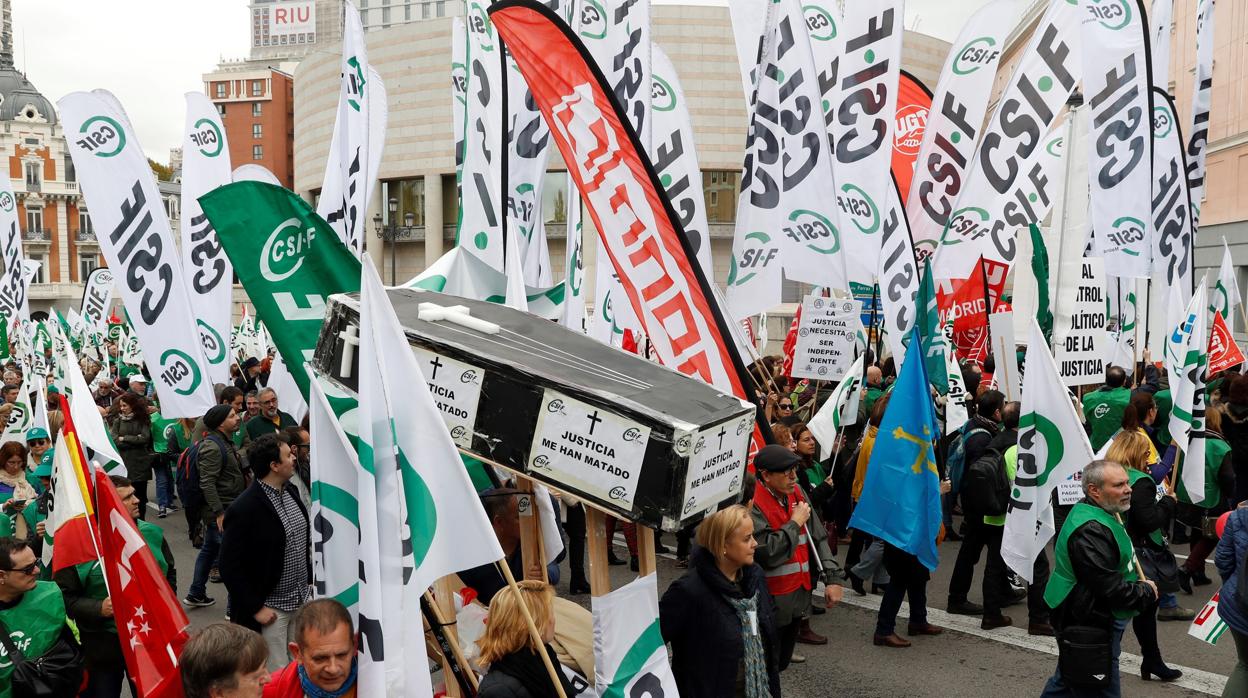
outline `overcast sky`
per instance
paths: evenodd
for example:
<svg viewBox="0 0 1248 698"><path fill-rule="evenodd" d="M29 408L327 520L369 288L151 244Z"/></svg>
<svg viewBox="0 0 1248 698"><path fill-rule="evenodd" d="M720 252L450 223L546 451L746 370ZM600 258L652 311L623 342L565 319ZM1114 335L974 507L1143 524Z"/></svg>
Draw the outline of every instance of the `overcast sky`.
<svg viewBox="0 0 1248 698"><path fill-rule="evenodd" d="M211 71L221 58L245 57L249 48L248 0L12 0L16 63L44 95L54 101L73 91L100 88L111 90L123 104L149 157L167 163L169 149L180 145L185 92L202 90L201 74ZM989 0L907 0L905 26L951 41L967 17ZM679 0L689 4L726 5L725 0ZM1014 0L1022 9L1030 0ZM657 3L674 4L665 0L653 0Z"/></svg>

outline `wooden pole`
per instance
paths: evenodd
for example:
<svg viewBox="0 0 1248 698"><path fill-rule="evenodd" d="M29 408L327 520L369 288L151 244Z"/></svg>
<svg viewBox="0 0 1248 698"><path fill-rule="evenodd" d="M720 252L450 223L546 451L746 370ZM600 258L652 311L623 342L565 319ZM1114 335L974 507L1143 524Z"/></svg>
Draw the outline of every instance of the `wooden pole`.
<svg viewBox="0 0 1248 698"><path fill-rule="evenodd" d="M639 576L646 576L657 571L654 536L654 529L639 523L635 524L637 539Z"/></svg>
<svg viewBox="0 0 1248 698"><path fill-rule="evenodd" d="M516 476L516 486L522 493L518 502L522 560L525 579L532 579L549 582L546 565L540 517L534 490L534 484L530 478Z"/></svg>
<svg viewBox="0 0 1248 698"><path fill-rule="evenodd" d="M1132 549L1132 561L1136 569L1140 581L1149 581L1143 570L1138 558ZM1125 526L1120 513L1115 513L1115 517L1119 524Z"/></svg>
<svg viewBox="0 0 1248 698"><path fill-rule="evenodd" d="M446 620L455 616L446 616L445 606L450 605L453 614L453 602L449 597L443 598L444 594L452 593L444 577L435 582L436 596L428 591L422 596L431 616L428 620L430 624L437 623L447 642L445 646L440 643L435 643L442 658L444 669L446 695L450 698L458 698L465 695L457 680L451 680L462 676L475 692L479 687L476 675L467 662L458 643L455 620ZM452 663L460 669L459 674L453 670ZM447 656L446 648L450 650L451 656Z"/></svg>
<svg viewBox="0 0 1248 698"><path fill-rule="evenodd" d="M518 604L526 623L531 637L538 647L538 652L551 678L559 698L567 698L558 673L545 649L545 644L537 627L531 612L520 591L512 573L505 560L495 561L496 566L501 570L509 586L517 596Z"/></svg>
<svg viewBox="0 0 1248 698"><path fill-rule="evenodd" d="M609 541L607 541L605 528L606 514L602 511L583 503L585 511L587 538L587 550L590 567L590 579L591 595L595 597L605 595L611 591L611 585L609 573Z"/></svg>

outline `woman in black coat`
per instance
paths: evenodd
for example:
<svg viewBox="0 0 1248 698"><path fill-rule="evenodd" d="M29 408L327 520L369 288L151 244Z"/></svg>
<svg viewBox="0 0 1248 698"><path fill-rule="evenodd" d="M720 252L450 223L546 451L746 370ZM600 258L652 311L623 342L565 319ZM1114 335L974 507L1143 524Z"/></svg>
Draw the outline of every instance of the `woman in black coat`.
<svg viewBox="0 0 1248 698"><path fill-rule="evenodd" d="M673 673L682 698L780 698L778 651L779 645L772 601L762 569L753 563L754 548L753 523L745 506L735 505L706 518L699 526L688 572L670 586L660 601L660 625L664 640L671 644Z"/></svg>

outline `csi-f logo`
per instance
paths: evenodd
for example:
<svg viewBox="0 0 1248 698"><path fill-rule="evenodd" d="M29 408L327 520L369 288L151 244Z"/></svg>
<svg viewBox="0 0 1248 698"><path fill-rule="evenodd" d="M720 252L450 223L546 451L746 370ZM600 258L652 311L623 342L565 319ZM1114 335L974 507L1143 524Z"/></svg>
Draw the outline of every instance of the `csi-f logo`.
<svg viewBox="0 0 1248 698"><path fill-rule="evenodd" d="M219 128L215 122L208 118L204 118L197 121L190 136L191 142L198 148L200 153L209 158L216 158L222 151L224 141Z"/></svg>
<svg viewBox="0 0 1248 698"><path fill-rule="evenodd" d="M972 39L958 52L952 67L953 73L957 75L968 75L977 71L982 67L989 65L999 57L1000 51L995 48L997 42L991 37L984 36Z"/></svg>
<svg viewBox="0 0 1248 698"><path fill-rule="evenodd" d="M126 144L126 139L124 131L117 121L107 116L98 115L87 119L82 125L79 131L82 137L75 141L79 147L100 158L110 158L115 156L123 150Z"/></svg>
<svg viewBox="0 0 1248 698"><path fill-rule="evenodd" d="M946 237L949 232L956 233L958 237L967 240L975 240L987 235L989 231L985 225L989 219L988 211L977 207L967 207L956 212L952 215L946 229ZM962 240L946 239L943 243L949 245L956 244Z"/></svg>
<svg viewBox="0 0 1248 698"><path fill-rule="evenodd" d="M1109 405L1105 403L1102 403L1097 405L1094 409L1094 414L1098 419L1104 417L1108 414L1109 410Z"/></svg>
<svg viewBox="0 0 1248 698"><path fill-rule="evenodd" d="M197 320L197 325L201 342L206 358L210 364L215 365L219 364L225 359L226 353L226 346L220 334L212 327L202 320Z"/></svg>
<svg viewBox="0 0 1248 698"><path fill-rule="evenodd" d="M458 441L463 439L467 432L466 428L462 425L457 425L451 429L451 435L454 440Z"/></svg>
<svg viewBox="0 0 1248 698"><path fill-rule="evenodd" d="M652 108L656 111L665 112L672 111L676 106L676 95L675 91L670 84L659 75L655 74L652 77L652 83L651 98Z"/></svg>
<svg viewBox="0 0 1248 698"><path fill-rule="evenodd" d="M1048 154L1054 157L1061 157L1064 146L1064 142L1063 138L1059 136L1049 141L1045 147Z"/></svg>
<svg viewBox="0 0 1248 698"><path fill-rule="evenodd" d="M1145 224L1137 218L1129 217L1121 217L1114 221L1112 230L1106 235L1110 243L1119 247L1121 252L1133 256L1138 256L1140 253L1138 249L1129 249L1134 245L1143 242L1145 238Z"/></svg>
<svg viewBox="0 0 1248 698"><path fill-rule="evenodd" d="M835 21L831 14L824 8L814 5L807 5L803 7L804 18L807 26L810 39L816 41L829 41L835 38L838 33Z"/></svg>
<svg viewBox="0 0 1248 698"><path fill-rule="evenodd" d="M706 439L704 436L699 438L694 447L694 455L700 454L705 449L706 443Z"/></svg>
<svg viewBox="0 0 1248 698"><path fill-rule="evenodd" d="M0 193L0 210L7 212L13 211L14 207L14 199L12 194L8 191Z"/></svg>
<svg viewBox="0 0 1248 698"><path fill-rule="evenodd" d="M607 30L607 13L602 4L596 0L588 0L581 7L580 27L579 31L581 35L587 38L598 40L605 38Z"/></svg>
<svg viewBox="0 0 1248 698"><path fill-rule="evenodd" d="M833 254L840 249L838 232L829 219L822 215L813 211L803 209L799 209L792 212L788 217L790 224L783 227L782 232L785 236L794 241L805 245L808 249L823 254Z"/></svg>
<svg viewBox="0 0 1248 698"><path fill-rule="evenodd" d="M309 226L306 230L302 228L299 218L292 217L279 224L269 236L262 248L260 262L262 275L267 281L275 283L287 279L299 270L316 234L315 227Z"/></svg>
<svg viewBox="0 0 1248 698"><path fill-rule="evenodd" d="M1091 4L1085 5L1090 16L1104 27L1111 30L1116 31L1126 27L1132 19L1131 10L1127 0L1091 0Z"/></svg>
<svg viewBox="0 0 1248 698"><path fill-rule="evenodd" d="M482 5L474 2L470 6L467 18L467 29L478 36L479 46L483 51L490 52L494 51L494 29Z"/></svg>
<svg viewBox="0 0 1248 698"><path fill-rule="evenodd" d="M532 461L531 466L533 469L544 470L551 470L550 458L545 454L538 454Z"/></svg>
<svg viewBox="0 0 1248 698"><path fill-rule="evenodd" d="M679 453L683 455L687 453L690 447L692 436L689 434L682 434L676 441L675 446L675 450Z"/></svg>
<svg viewBox="0 0 1248 698"><path fill-rule="evenodd" d="M198 388L202 379L200 370L195 361L186 353L176 349L169 349L162 354L160 360L160 369L158 375L161 381L179 395L192 395Z"/></svg>
<svg viewBox="0 0 1248 698"><path fill-rule="evenodd" d="M460 379L462 384L475 384L477 381L477 374L475 370L466 370L461 375Z"/></svg>
<svg viewBox="0 0 1248 698"><path fill-rule="evenodd" d="M9 417L7 421L5 429L11 432L20 431L24 432L30 424L31 419L28 409L21 403L12 403Z"/></svg>
<svg viewBox="0 0 1248 698"><path fill-rule="evenodd" d="M566 411L564 402L560 399L557 398L550 401L547 406L548 413L555 413L566 416Z"/></svg>
<svg viewBox="0 0 1248 698"><path fill-rule="evenodd" d="M344 75L348 97L347 101L350 107L357 112L361 112L361 103L364 99L364 93L366 82L362 65L357 56L352 56L347 60L348 72Z"/></svg>
<svg viewBox="0 0 1248 698"><path fill-rule="evenodd" d="M762 232L752 232L745 236L746 249L742 253L739 261L736 256L731 259L729 277L727 283L730 286L746 284L758 273L766 268L779 255L779 248L771 245L770 236Z"/></svg>
<svg viewBox="0 0 1248 698"><path fill-rule="evenodd" d="M467 84L467 71L466 66L462 63L452 63L452 82L454 98L462 104L466 104Z"/></svg>
<svg viewBox="0 0 1248 698"><path fill-rule="evenodd" d="M630 427L623 432L622 437L626 443L637 443L641 441L641 431L634 427Z"/></svg>
<svg viewBox="0 0 1248 698"><path fill-rule="evenodd" d="M616 486L611 489L608 494L609 498L613 500L623 500L627 495L627 490L622 486Z"/></svg>
<svg viewBox="0 0 1248 698"><path fill-rule="evenodd" d="M1020 426L1017 470L1011 490L1011 498L1008 506L1010 510L1017 509L1026 510L1032 508L1035 489L1044 486L1064 459L1064 444L1061 432L1054 423L1043 416L1034 412L1022 415ZM1024 500L1024 493L1030 496Z"/></svg>
<svg viewBox="0 0 1248 698"><path fill-rule="evenodd" d="M751 423L749 420L743 419L738 422L736 430L736 434L739 436L745 433L749 428Z"/></svg>
<svg viewBox="0 0 1248 698"><path fill-rule="evenodd" d="M837 197L837 205L851 220L861 233L869 235L876 233L880 227L880 216L878 208L864 190L854 184L846 184L841 187L841 192Z"/></svg>
<svg viewBox="0 0 1248 698"><path fill-rule="evenodd" d="M1153 113L1153 136L1154 140L1160 140L1168 137L1173 126L1173 120L1169 109L1165 106L1159 106L1154 108Z"/></svg>
<svg viewBox="0 0 1248 698"><path fill-rule="evenodd" d="M13 630L9 636L9 640L19 652L25 653L29 648L33 638L27 635L23 631L17 630ZM0 668L6 668L12 666L12 662L5 647L0 646Z"/></svg>

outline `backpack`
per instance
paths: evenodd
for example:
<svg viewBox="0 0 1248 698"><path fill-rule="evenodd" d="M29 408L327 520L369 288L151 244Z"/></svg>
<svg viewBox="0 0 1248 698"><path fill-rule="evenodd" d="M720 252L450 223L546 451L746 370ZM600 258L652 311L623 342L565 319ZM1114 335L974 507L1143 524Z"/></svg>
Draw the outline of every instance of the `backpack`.
<svg viewBox="0 0 1248 698"><path fill-rule="evenodd" d="M965 444L970 437L978 433L989 433L987 429L979 426L974 426L973 422L969 421L958 430L949 450L946 462L946 470L952 486L952 492L956 494L961 491L965 467Z"/></svg>
<svg viewBox="0 0 1248 698"><path fill-rule="evenodd" d="M963 511L969 516L998 516L1006 513L1009 497L1009 484L1005 472L1003 453L995 449L989 449L966 468L962 478L961 500Z"/></svg>
<svg viewBox="0 0 1248 698"><path fill-rule="evenodd" d="M177 460L176 486L184 507L189 510L194 511L206 503L201 486L198 462L201 445L207 440L211 438L225 456L226 448L224 443L218 434L209 433L182 451Z"/></svg>

